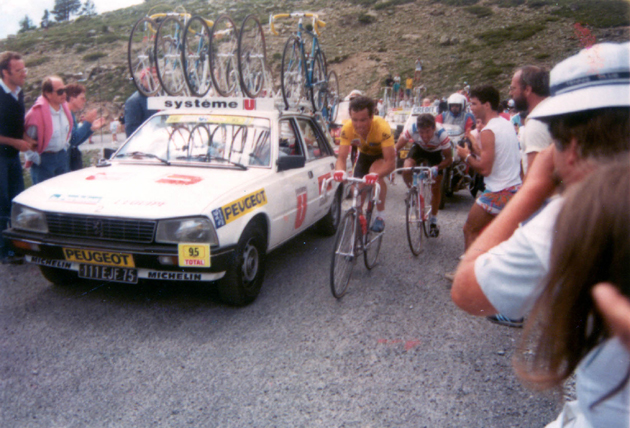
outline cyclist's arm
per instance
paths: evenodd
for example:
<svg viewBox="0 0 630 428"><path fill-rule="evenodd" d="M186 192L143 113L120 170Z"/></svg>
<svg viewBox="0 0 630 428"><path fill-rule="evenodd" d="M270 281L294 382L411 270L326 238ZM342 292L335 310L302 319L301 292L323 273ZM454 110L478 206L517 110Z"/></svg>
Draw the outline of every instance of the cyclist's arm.
<svg viewBox="0 0 630 428"><path fill-rule="evenodd" d="M438 170L442 170L446 168L450 165L452 164L453 160L452 154L452 150L450 148L442 150L442 154L444 159L437 165L438 169Z"/></svg>
<svg viewBox="0 0 630 428"><path fill-rule="evenodd" d="M407 144L410 140L405 136L405 132L402 132L395 146L395 150L397 151L399 150Z"/></svg>
<svg viewBox="0 0 630 428"><path fill-rule="evenodd" d="M380 177L384 177L389 175L395 168L395 164L396 152L394 146L387 147L383 147L382 150L384 161L381 165L383 165L374 172L378 173Z"/></svg>
<svg viewBox="0 0 630 428"><path fill-rule="evenodd" d="M335 169L339 171L346 171L347 159L350 149L351 146L347 145L340 145L339 147L338 156Z"/></svg>

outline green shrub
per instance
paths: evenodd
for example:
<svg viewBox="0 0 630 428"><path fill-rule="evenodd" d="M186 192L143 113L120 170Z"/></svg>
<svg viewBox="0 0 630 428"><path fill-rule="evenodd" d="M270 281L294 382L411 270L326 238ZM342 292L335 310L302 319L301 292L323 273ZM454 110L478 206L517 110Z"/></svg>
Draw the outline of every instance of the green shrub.
<svg viewBox="0 0 630 428"><path fill-rule="evenodd" d="M471 6L476 4L480 1L478 0L433 0L433 3L441 3L448 6Z"/></svg>
<svg viewBox="0 0 630 428"><path fill-rule="evenodd" d="M366 25L371 23L375 21L377 19L376 18L368 14L362 13L360 15L359 13L358 19L359 23Z"/></svg>
<svg viewBox="0 0 630 428"><path fill-rule="evenodd" d="M391 8L398 5L414 2L416 0L389 0L379 3L377 3L374 7L375 10L380 10L384 9Z"/></svg>
<svg viewBox="0 0 630 428"><path fill-rule="evenodd" d="M83 60L88 62L95 61L101 58L108 56L108 54L103 52L94 52L96 53L91 53L86 55L82 58Z"/></svg>
<svg viewBox="0 0 630 428"><path fill-rule="evenodd" d="M498 6L503 8L507 8L519 6L525 4L525 0L493 0L492 3Z"/></svg>
<svg viewBox="0 0 630 428"><path fill-rule="evenodd" d="M505 28L486 31L475 36L489 45L499 45L509 41L520 41L528 39L537 33L545 29L545 24L516 24Z"/></svg>
<svg viewBox="0 0 630 428"><path fill-rule="evenodd" d="M530 8L537 8L550 5L553 3L549 0L528 0L526 4Z"/></svg>
<svg viewBox="0 0 630 428"><path fill-rule="evenodd" d="M563 17L569 18L584 25L588 25L599 28L606 28L630 25L630 3L624 0L581 0L578 2L559 2L561 7L553 13Z"/></svg>
<svg viewBox="0 0 630 428"><path fill-rule="evenodd" d="M475 15L479 18L490 16L494 13L493 12L491 8L484 6L475 5L473 6L469 6L464 8L465 11L474 15Z"/></svg>
<svg viewBox="0 0 630 428"><path fill-rule="evenodd" d="M535 59L539 60L543 60L548 58L551 56L550 54L545 52L542 52L535 55L534 56Z"/></svg>
<svg viewBox="0 0 630 428"><path fill-rule="evenodd" d="M26 67L35 67L39 65L43 64L49 61L51 57L45 56L37 58L34 59L28 60L25 63Z"/></svg>
<svg viewBox="0 0 630 428"><path fill-rule="evenodd" d="M81 53L88 49L89 47L85 45L78 45L75 50L75 53Z"/></svg>

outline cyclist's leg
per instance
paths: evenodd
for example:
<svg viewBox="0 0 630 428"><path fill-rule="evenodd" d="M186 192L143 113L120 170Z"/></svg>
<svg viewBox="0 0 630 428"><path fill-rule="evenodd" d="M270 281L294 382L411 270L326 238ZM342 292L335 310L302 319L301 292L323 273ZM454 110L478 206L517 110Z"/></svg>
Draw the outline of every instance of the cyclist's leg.
<svg viewBox="0 0 630 428"><path fill-rule="evenodd" d="M367 155L359 151L358 157L354 166L353 175L354 178L362 178L369 173L371 167L375 159L375 157ZM360 211L361 211L365 201L365 192L361 192L361 201ZM359 190L366 186L360 185Z"/></svg>
<svg viewBox="0 0 630 428"><path fill-rule="evenodd" d="M382 176L378 181L381 188L380 191L379 201L377 201L377 210L381 212L385 210L385 204L387 192L387 186ZM381 169L385 162L382 158L373 162L369 170L370 173L375 172L380 169Z"/></svg>
<svg viewBox="0 0 630 428"><path fill-rule="evenodd" d="M412 184L412 178L413 176L412 171L408 170L410 171L403 171L402 175L404 181L408 188L410 188ZM410 157L407 157L404 162L403 167L406 168L411 168L417 166L417 164L415 160Z"/></svg>

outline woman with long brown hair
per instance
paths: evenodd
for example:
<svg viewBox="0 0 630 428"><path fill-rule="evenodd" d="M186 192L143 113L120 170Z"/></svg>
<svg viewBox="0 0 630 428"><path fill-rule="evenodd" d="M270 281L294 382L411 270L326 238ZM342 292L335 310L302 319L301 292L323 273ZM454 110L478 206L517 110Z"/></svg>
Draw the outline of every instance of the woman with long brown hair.
<svg viewBox="0 0 630 428"><path fill-rule="evenodd" d="M576 401L567 403L560 417L547 427L628 427L628 408L630 404L630 355L619 339L613 336L595 305L592 296L592 287L601 282L607 282L614 285L622 295L630 296L630 162L625 159L618 164L599 169L581 183L570 189L557 219L551 254L550 270L543 285L544 289L535 303L523 335L522 348L515 356L515 369L519 377L533 386L542 389L560 386L575 370L578 376Z"/></svg>

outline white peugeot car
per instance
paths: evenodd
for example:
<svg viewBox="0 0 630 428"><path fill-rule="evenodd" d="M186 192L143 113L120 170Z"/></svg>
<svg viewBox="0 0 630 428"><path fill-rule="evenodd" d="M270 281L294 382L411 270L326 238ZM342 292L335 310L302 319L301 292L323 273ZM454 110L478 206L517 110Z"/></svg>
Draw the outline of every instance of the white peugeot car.
<svg viewBox="0 0 630 428"><path fill-rule="evenodd" d="M318 117L308 113L279 111L270 100L225 99L211 100L158 98L161 107L172 107L155 115L133 134L110 159L95 166L70 173L45 181L22 192L13 201L11 227L4 233L26 257L26 261L40 265L41 272L52 283L63 284L82 279L135 283L140 279L157 280L217 282L221 298L229 304L244 305L253 301L259 293L263 279L267 253L315 224L325 234L334 235L340 216L340 185L332 183L326 199L321 192L321 183L332 174L336 162L330 137Z"/></svg>

